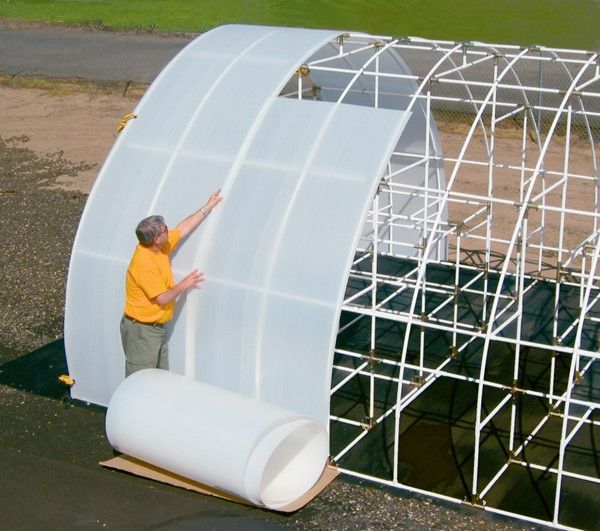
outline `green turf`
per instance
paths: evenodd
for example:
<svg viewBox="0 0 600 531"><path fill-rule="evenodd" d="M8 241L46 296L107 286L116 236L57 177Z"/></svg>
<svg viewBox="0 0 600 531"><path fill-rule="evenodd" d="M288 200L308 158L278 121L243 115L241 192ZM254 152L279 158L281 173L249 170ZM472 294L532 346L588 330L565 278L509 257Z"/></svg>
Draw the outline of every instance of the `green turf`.
<svg viewBox="0 0 600 531"><path fill-rule="evenodd" d="M600 48L600 2L595 0L286 0L46 0L0 0L0 18L31 20L119 29L155 29L165 31L179 31L200 32L225 23L243 23L341 29L363 31L383 35L412 35L456 41L470 40L527 45L533 44L594 50Z"/></svg>

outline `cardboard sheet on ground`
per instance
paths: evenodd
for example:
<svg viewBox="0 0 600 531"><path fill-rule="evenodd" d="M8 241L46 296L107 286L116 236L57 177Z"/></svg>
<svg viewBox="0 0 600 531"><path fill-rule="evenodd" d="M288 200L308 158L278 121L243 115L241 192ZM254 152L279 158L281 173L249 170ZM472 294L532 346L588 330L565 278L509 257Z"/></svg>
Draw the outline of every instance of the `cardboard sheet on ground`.
<svg viewBox="0 0 600 531"><path fill-rule="evenodd" d="M196 481L211 484L258 505L278 509L301 497L319 478L328 457L329 396L334 346L346 281L367 213L387 164L412 113L341 103L281 98L278 93L302 63L339 34L331 31L227 25L202 35L182 51L152 84L111 151L88 200L74 245L67 287L65 341L74 397L108 406L107 431L111 445L123 452ZM219 187L225 200L180 247L172 260L176 279L197 267L207 275L202 287L181 299L170 332L170 372L146 370L125 380L118 325L122 309L124 274L134 246L134 228L141 218L161 212L171 225L196 209Z"/></svg>
<svg viewBox="0 0 600 531"><path fill-rule="evenodd" d="M225 492L191 480L137 459L126 455L121 455L106 461L100 462L102 466L171 485L203 494L217 497L237 503L248 505L248 501L231 495ZM327 465L314 486L294 502L277 509L281 512L293 512L302 508L315 498L337 478L339 471L335 466Z"/></svg>

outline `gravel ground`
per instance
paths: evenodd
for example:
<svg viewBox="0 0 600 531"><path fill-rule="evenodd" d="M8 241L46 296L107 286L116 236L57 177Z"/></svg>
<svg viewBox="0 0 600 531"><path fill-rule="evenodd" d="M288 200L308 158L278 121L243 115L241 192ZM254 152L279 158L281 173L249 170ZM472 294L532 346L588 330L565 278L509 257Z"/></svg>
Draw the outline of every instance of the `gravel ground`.
<svg viewBox="0 0 600 531"><path fill-rule="evenodd" d="M28 136L0 139L0 206L2 214L2 222L0 236L6 247L2 257L2 289L0 297L3 318L0 322L0 345L3 362L20 353L34 349L62 336L65 280L68 267L68 259L80 215L85 202L86 196L80 192L70 192L48 189L59 176L72 176L89 168L88 164L68 162L60 152L43 158L27 148Z"/></svg>
<svg viewBox="0 0 600 531"><path fill-rule="evenodd" d="M0 387L0 468L0 497L4 523L11 529L85 529L98 528L131 529L138 528L185 529L211 528L274 529L284 527L312 529L524 529L532 527L473 509L341 477L305 508L291 515L281 515L200 496L178 489L103 469L96 463L113 455L104 434L104 409L72 402L55 379L65 368L61 345L65 284L71 247L86 197L84 193L56 188L56 180L90 170L91 164L68 161L61 152L43 156L29 149L27 136L0 138L0 178L1 238L5 243L5 252L1 254Z"/></svg>

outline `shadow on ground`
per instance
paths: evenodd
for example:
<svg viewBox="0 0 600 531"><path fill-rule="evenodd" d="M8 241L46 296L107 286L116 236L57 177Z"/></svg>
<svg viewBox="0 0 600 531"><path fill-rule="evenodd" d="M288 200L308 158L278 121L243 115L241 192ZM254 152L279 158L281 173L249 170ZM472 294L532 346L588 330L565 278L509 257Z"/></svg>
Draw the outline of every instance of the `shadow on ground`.
<svg viewBox="0 0 600 531"><path fill-rule="evenodd" d="M53 398L62 398L69 395L68 388L57 378L63 374L68 374L63 337L34 351L0 365L0 384L6 385L22 391Z"/></svg>

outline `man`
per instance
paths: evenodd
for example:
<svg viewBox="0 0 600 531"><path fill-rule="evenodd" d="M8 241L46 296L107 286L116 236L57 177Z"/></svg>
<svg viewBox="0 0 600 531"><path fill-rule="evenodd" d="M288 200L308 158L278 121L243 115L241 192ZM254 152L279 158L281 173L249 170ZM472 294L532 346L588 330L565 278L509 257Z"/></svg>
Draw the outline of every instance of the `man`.
<svg viewBox="0 0 600 531"><path fill-rule="evenodd" d="M172 230L168 230L163 217L154 215L140 221L136 229L136 235L139 242L133 254L126 274L125 303L124 313L120 325L121 338L126 360L126 376L145 368L155 368L168 369L168 347L164 325L173 317L175 301L179 296L193 288L197 288L204 279L204 274L195 269L178 283L174 282L169 256L176 248L180 240L194 230L208 215L222 199L218 189L200 209L183 220Z"/></svg>

